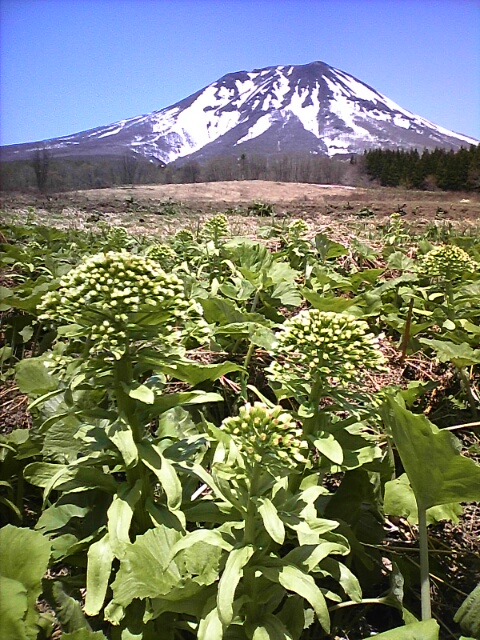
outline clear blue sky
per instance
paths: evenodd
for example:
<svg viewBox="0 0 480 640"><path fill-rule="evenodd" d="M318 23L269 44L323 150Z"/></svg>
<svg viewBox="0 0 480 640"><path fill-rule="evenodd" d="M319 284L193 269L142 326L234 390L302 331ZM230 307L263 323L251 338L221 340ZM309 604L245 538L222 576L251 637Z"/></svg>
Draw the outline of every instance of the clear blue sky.
<svg viewBox="0 0 480 640"><path fill-rule="evenodd" d="M9 144L46 139L66 135L160 109L173 104L229 72L278 65L305 64L319 59L351 74L409 110L451 130L480 139L480 0L0 0L0 144Z"/></svg>

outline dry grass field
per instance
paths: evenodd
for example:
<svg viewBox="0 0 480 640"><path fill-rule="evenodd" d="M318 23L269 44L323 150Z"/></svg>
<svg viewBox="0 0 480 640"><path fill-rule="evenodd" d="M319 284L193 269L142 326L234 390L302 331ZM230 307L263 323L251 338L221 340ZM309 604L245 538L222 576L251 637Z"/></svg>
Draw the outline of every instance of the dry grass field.
<svg viewBox="0 0 480 640"><path fill-rule="evenodd" d="M401 211L405 224L420 231L431 225L445 225L478 231L480 227L480 194L414 191L388 188L356 188L337 185L324 185L259 181L236 181L232 182L129 186L43 195L33 194L3 194L0 198L0 214L5 222L22 221L33 218L39 222L59 226L90 226L100 221L124 227L133 232L160 235L167 235L183 227L195 227L207 217L220 212L227 212L232 232L253 235L258 224L265 224L265 218L249 215L249 209L256 203L270 204L275 218L300 217L310 222L315 230L329 229L337 234L347 231L370 235L385 223L393 212Z"/></svg>

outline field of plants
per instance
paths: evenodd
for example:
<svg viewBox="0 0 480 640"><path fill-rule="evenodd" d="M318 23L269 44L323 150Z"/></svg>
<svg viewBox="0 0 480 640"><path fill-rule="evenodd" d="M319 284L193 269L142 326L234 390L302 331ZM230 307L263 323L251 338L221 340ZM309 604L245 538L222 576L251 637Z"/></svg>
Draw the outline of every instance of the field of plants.
<svg viewBox="0 0 480 640"><path fill-rule="evenodd" d="M31 210L20 220L5 219L0 232L0 639L141 640L361 640L372 637L388 640L480 639L480 505L480 235L477 228L438 224L419 231L398 210L367 234L319 229L312 218L276 217L258 202L244 213L255 220L255 237L239 235L236 209L190 221L174 216L171 235L133 232L101 220L87 229L42 224Z"/></svg>

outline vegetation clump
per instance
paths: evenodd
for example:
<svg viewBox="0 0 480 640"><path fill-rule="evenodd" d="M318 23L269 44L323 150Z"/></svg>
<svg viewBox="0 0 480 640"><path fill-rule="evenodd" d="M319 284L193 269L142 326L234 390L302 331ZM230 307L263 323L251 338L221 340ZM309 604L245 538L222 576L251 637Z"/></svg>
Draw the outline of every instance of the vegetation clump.
<svg viewBox="0 0 480 640"><path fill-rule="evenodd" d="M463 272L472 273L478 270L478 264L468 253L458 246L445 244L436 247L428 252L421 260L421 268L422 272L431 277L448 280L461 277Z"/></svg>
<svg viewBox="0 0 480 640"><path fill-rule="evenodd" d="M299 463L306 463L308 453L308 444L302 437L302 430L287 412L280 405L270 408L259 402L252 405L248 403L240 408L238 416L225 418L221 428L231 435L239 449L257 462L269 463L267 462L279 462L283 466L295 466Z"/></svg>
<svg viewBox="0 0 480 640"><path fill-rule="evenodd" d="M368 324L348 314L309 309L300 311L297 315L287 320L280 331L276 335L276 340L271 350L274 360L268 369L272 379L279 382L291 384L298 380L311 380L320 377L336 384L352 381L361 369L375 369L383 364L384 358L379 348L378 339L369 330Z"/></svg>
<svg viewBox="0 0 480 640"><path fill-rule="evenodd" d="M183 284L176 275L165 273L158 263L149 257L136 256L124 251L116 252L110 251L85 258L80 264L60 279L58 290L46 293L40 307L40 319L78 325L82 335L87 335L93 343L91 352L113 349L117 350L128 337L134 337L136 316L155 316L156 334L162 341L172 344L180 337L180 326L192 313L197 316L201 314L195 303L186 299Z"/></svg>

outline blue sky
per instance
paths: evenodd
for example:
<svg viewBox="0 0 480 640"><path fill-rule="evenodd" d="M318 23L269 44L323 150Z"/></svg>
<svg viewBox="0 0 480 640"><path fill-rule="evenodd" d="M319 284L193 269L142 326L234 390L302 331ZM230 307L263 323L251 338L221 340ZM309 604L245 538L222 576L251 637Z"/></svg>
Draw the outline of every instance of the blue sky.
<svg viewBox="0 0 480 640"><path fill-rule="evenodd" d="M305 64L318 59L351 74L409 110L451 130L480 139L480 0L0 0L0 144L9 144L46 139L66 135L160 109L173 104L229 72L279 65Z"/></svg>

